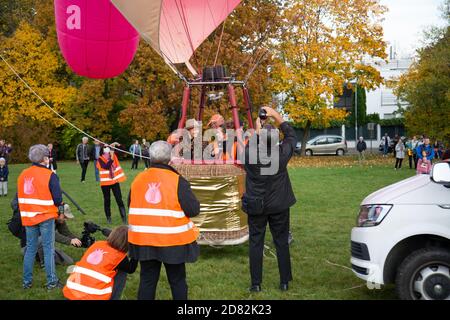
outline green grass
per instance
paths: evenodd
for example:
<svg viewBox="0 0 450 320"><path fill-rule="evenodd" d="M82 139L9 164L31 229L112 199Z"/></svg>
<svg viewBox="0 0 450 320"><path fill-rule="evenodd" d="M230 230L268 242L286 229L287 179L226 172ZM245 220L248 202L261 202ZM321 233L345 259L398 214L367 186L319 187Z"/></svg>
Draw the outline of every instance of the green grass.
<svg viewBox="0 0 450 320"><path fill-rule="evenodd" d="M279 292L278 287L279 278L274 248L269 231L265 243L270 248L265 251L263 280L263 292L256 294L250 294L247 289L249 285L248 250L247 244L218 248L202 246L200 258L196 263L187 265L189 292L189 299L396 299L392 285L379 290L369 290L364 282L355 277L349 267L350 251L349 253L350 232L355 223L356 216L361 200L370 193L380 188L413 175L413 171L406 168L395 172L391 166L381 165L368 167L355 165L351 167L291 168L289 172L298 202L291 210L291 228L295 240L291 246L291 255L294 279L288 292ZM10 165L9 196L0 198L0 237L2 245L0 264L0 299L60 299L64 298L60 291L48 292L41 287L45 284L45 271L35 264L34 275L34 287L30 290L22 290L22 260L18 240L9 233L5 224L11 216L10 201L15 192L17 175L28 165ZM87 181L84 185L79 182L80 168L73 162L61 162L58 172L62 187L67 192L81 205L88 215L83 216L72 206L76 218L70 222L70 228L76 233L81 233L83 220L91 220L100 225L106 226L103 210L101 191L95 181L92 163L89 164ZM136 273L129 276L122 299L136 299L139 280L139 267ZM164 271L162 271L157 293L157 299L171 299L171 294ZM129 189L130 183L139 171L130 171L131 162L122 163L129 178L122 186L123 198L125 202ZM78 261L84 250L56 244ZM120 225L120 218L116 204L112 199L113 225ZM66 281L65 267L57 266L58 275L62 281ZM103 238L97 233L97 239Z"/></svg>

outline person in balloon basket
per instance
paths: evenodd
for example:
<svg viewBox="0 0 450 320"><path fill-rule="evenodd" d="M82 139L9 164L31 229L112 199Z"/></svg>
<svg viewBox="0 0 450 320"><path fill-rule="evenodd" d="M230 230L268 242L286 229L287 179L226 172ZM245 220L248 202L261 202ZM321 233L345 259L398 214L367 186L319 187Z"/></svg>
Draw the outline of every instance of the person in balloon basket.
<svg viewBox="0 0 450 320"><path fill-rule="evenodd" d="M69 267L70 274L63 289L63 293L66 298L70 300L120 300L121 295L126 284L127 275L135 272L138 262L127 257L128 247L128 226L119 226L111 231L106 241L97 241L92 244L84 254L80 261L73 266Z"/></svg>
<svg viewBox="0 0 450 320"><path fill-rule="evenodd" d="M269 224L276 250L280 277L280 289L284 291L288 290L288 284L292 279L291 262L289 248L289 229L290 207L296 203L296 199L292 189L287 169L287 165L295 150L297 139L295 132L291 126L283 120L280 114L270 107L263 107L264 117L260 114L256 122L256 134L252 135L245 149L246 191L242 199L242 210L248 214L249 236L249 256L251 280L250 292L261 292L264 241L267 223ZM276 129L266 122L271 118L277 123L284 136L283 141L279 145L271 131ZM249 160L250 148L257 145L258 157L253 163ZM278 161L277 172L264 172L271 167L274 161ZM261 135L263 129L267 130L267 135ZM272 155L278 153L278 158ZM270 153L263 150L271 150Z"/></svg>
<svg viewBox="0 0 450 320"><path fill-rule="evenodd" d="M104 211L108 223L112 223L111 216L111 190L119 208L120 215L123 223L126 224L126 210L122 198L120 183L126 180L125 174L114 151L109 146L105 146L102 151L100 156L97 161L97 165L100 177L100 184L104 201Z"/></svg>
<svg viewBox="0 0 450 320"><path fill-rule="evenodd" d="M44 254L44 264L47 277L47 283L45 287L49 290L62 287L55 272L54 248L55 238L55 221L58 217L58 212L64 212L64 205L58 177L48 168L50 153L45 145L40 144L31 146L28 156L32 163L32 166L22 171L17 182L17 190L19 207L22 225L25 227L26 235L26 245L24 257L23 274L23 288L28 289L32 287L33 277L33 267L39 243L39 236L40 236Z"/></svg>
<svg viewBox="0 0 450 320"><path fill-rule="evenodd" d="M195 262L199 255L199 248L196 240L200 231L190 219L200 213L200 205L192 191L188 182L169 165L172 148L170 144L164 141L156 141L151 145L149 150L151 161L151 165L149 169L139 174L132 183L129 198L129 257L140 261L141 268L138 295L138 300L154 300L162 263L164 264L174 300L186 300L188 296L188 288L186 280L186 270L185 263Z"/></svg>

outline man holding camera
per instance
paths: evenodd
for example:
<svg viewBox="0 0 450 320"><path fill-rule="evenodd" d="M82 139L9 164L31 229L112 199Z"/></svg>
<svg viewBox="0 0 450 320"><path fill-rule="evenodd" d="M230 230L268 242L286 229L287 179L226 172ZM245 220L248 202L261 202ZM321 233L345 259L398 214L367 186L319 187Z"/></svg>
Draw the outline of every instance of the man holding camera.
<svg viewBox="0 0 450 320"><path fill-rule="evenodd" d="M82 247L82 242L70 230L66 222L68 219L72 219L74 217L68 204L64 204L64 212L60 213L55 221L55 242L76 247ZM21 222L19 206L17 197L11 201L11 206L13 210L13 217L8 223L8 227L12 234L19 238L22 250L22 254L25 254L26 244L26 235L25 228ZM73 259L59 248L55 248L55 264L64 265L70 265L74 263ZM38 242L37 256L42 268L44 265L44 256L42 243L42 239L39 237Z"/></svg>
<svg viewBox="0 0 450 320"><path fill-rule="evenodd" d="M292 279L291 265L289 247L289 224L290 208L296 201L290 181L287 169L287 165L294 152L297 141L296 133L291 126L283 120L280 114L270 107L262 107L256 122L256 134L252 136L245 149L246 192L243 197L242 202L243 211L248 214L249 236L249 253L251 280L250 292L261 292L263 253L266 227L268 223L276 249L280 278L280 290L284 291L288 290L288 284ZM279 127L284 136L283 141L279 144L276 138L278 135L271 134L273 127L267 123L271 117ZM249 158L252 149L256 145L258 155L256 163L250 163ZM275 164L276 172L266 175L265 169L273 167L274 161L279 162ZM264 150L269 151L264 155Z"/></svg>

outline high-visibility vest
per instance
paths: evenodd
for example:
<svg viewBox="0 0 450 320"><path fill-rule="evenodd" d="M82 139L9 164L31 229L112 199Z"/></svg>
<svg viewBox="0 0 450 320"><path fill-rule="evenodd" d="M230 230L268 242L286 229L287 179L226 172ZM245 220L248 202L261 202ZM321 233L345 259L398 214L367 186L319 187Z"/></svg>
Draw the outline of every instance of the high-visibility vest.
<svg viewBox="0 0 450 320"><path fill-rule="evenodd" d="M119 161L116 155L114 153L114 158L113 158L115 169L113 173L113 177L110 176L110 170L105 169L101 167L100 162L101 161L105 162L106 164L109 160L107 159L102 155L97 162L97 167L99 171L100 181L100 185L102 186L106 186L115 184L119 182L124 182L126 179L126 177L123 170L120 165Z"/></svg>
<svg viewBox="0 0 450 320"><path fill-rule="evenodd" d="M223 161L224 159L226 161L231 160L235 161L237 158L237 141L234 141L231 148L230 152L229 153L228 147L228 145L226 150L224 150L223 155Z"/></svg>
<svg viewBox="0 0 450 320"><path fill-rule="evenodd" d="M131 186L131 199L128 219L129 225L128 241L133 244L143 246L151 246L162 247L182 245L191 243L195 241L199 234L199 230L191 220L185 216L178 199L178 189L179 175L172 171L164 169L155 168L151 168L137 175Z"/></svg>
<svg viewBox="0 0 450 320"><path fill-rule="evenodd" d="M86 251L81 259L73 268L71 274L68 278L65 286L62 291L65 297L71 300L110 300L114 283L114 278L118 272L116 268L126 256L126 253L118 250L112 247L105 241L97 241Z"/></svg>
<svg viewBox="0 0 450 320"><path fill-rule="evenodd" d="M56 219L58 215L58 208L55 206L49 186L50 179L53 172L50 169L34 165L29 168L23 170L18 179L17 185L18 191L18 201L22 224L24 226L33 226L50 219Z"/></svg>

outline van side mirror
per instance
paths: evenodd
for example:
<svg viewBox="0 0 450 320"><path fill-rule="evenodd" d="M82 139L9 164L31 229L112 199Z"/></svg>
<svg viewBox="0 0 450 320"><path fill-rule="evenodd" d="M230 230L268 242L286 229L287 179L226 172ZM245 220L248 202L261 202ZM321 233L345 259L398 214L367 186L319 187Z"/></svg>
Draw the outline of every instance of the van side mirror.
<svg viewBox="0 0 450 320"><path fill-rule="evenodd" d="M436 183L446 185L450 184L450 163L444 162L442 163L438 163L433 166L430 179Z"/></svg>

